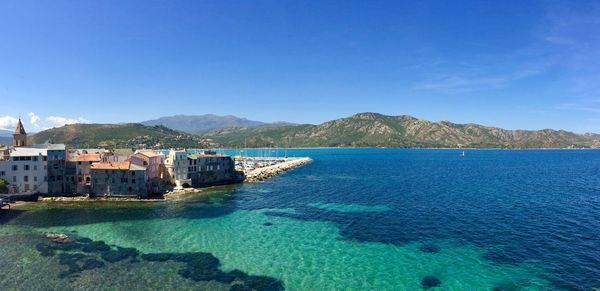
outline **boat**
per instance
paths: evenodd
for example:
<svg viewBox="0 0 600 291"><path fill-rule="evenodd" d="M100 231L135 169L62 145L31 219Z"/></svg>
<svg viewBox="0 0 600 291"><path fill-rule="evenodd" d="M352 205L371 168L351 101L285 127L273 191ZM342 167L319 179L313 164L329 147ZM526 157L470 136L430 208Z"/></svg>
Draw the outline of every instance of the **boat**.
<svg viewBox="0 0 600 291"><path fill-rule="evenodd" d="M461 157L464 157L465 156L465 152L463 150L460 154Z"/></svg>

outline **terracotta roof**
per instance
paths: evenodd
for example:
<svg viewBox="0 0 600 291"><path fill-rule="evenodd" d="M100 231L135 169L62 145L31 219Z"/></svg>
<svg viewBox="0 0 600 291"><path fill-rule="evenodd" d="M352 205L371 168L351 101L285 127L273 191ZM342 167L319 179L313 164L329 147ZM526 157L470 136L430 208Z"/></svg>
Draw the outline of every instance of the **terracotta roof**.
<svg viewBox="0 0 600 291"><path fill-rule="evenodd" d="M99 154L80 154L70 158L70 160L77 161L100 161L101 159L101 155Z"/></svg>
<svg viewBox="0 0 600 291"><path fill-rule="evenodd" d="M91 169L108 170L129 170L130 164L130 162L126 161L128 162L106 162L96 163L91 165Z"/></svg>
<svg viewBox="0 0 600 291"><path fill-rule="evenodd" d="M158 156L159 155L152 151L141 151L143 152L138 152L138 154L145 155L143 156L149 157L149 158Z"/></svg>

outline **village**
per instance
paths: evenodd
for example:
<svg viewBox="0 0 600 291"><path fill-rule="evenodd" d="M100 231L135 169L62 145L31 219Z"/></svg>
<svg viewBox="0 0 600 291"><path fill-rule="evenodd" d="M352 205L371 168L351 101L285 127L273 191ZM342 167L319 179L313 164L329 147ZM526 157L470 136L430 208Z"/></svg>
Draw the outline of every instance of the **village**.
<svg viewBox="0 0 600 291"><path fill-rule="evenodd" d="M8 197L27 197L31 196L58 197L76 197L85 195L89 197L150 198L162 197L164 193L210 186L238 183L246 180L251 182L260 181L311 161L307 158L269 158L255 159L229 156L210 150L170 149L67 149L66 145L49 143L31 145L27 143L27 134L20 119L14 133L12 146L0 146L0 179L5 180Z"/></svg>

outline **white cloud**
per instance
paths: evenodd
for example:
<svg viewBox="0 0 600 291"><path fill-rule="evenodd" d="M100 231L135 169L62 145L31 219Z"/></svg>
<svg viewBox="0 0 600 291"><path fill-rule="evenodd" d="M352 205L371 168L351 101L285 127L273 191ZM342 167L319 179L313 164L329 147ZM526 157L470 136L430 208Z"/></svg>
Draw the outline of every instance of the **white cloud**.
<svg viewBox="0 0 600 291"><path fill-rule="evenodd" d="M4 117L0 117L0 129L10 130L14 130L18 122L18 119L11 116L2 116Z"/></svg>
<svg viewBox="0 0 600 291"><path fill-rule="evenodd" d="M52 126L57 127L63 126L68 124L83 123L90 123L91 121L81 117L77 118L77 119L60 116L50 116L45 119L52 125Z"/></svg>
<svg viewBox="0 0 600 291"><path fill-rule="evenodd" d="M40 128L39 121L40 121L40 117L34 113L32 112L28 113L28 115L30 118L30 123L37 128Z"/></svg>

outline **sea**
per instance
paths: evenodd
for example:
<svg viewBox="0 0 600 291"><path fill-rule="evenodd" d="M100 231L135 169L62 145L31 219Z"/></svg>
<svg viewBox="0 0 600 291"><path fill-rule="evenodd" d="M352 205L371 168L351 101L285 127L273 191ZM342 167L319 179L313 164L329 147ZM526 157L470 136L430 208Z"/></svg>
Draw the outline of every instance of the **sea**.
<svg viewBox="0 0 600 291"><path fill-rule="evenodd" d="M245 155L310 156L314 162L263 182L207 188L169 201L153 202L38 202L0 212L0 290L448 290L592 290L600 288L600 150L463 150L422 149L324 149L272 149L246 150ZM68 235L65 240L56 234Z"/></svg>

